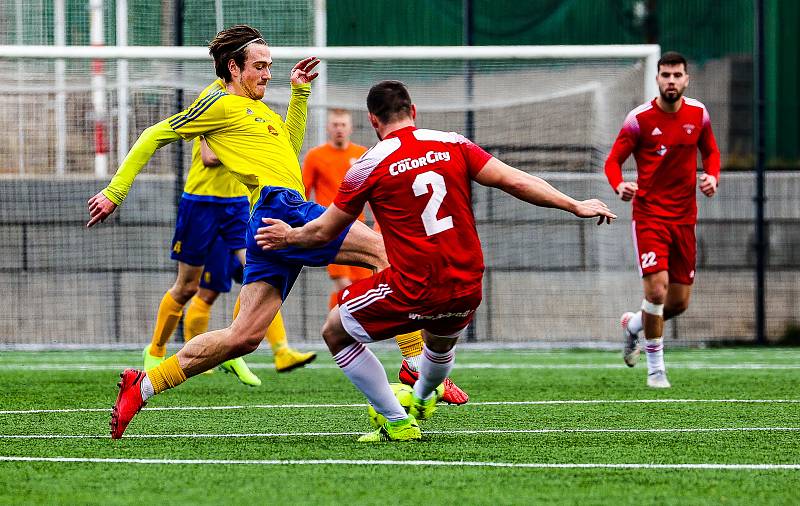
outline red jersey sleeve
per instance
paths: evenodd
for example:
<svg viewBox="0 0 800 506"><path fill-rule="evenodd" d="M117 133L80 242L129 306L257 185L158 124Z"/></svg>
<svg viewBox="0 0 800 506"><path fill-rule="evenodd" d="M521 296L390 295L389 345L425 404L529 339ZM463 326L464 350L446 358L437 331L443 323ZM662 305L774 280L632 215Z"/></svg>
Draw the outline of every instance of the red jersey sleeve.
<svg viewBox="0 0 800 506"><path fill-rule="evenodd" d="M466 164L470 176L474 178L477 173L481 171L486 164L493 156L487 152L482 148L465 137L458 135L458 139Z"/></svg>
<svg viewBox="0 0 800 506"><path fill-rule="evenodd" d="M334 205L341 210L354 216L359 216L370 196L372 186L367 182L375 167L375 161L366 156L365 154L348 170L339 188L337 195L334 200Z"/></svg>
<svg viewBox="0 0 800 506"><path fill-rule="evenodd" d="M616 193L618 185L623 182L622 171L622 165L634 150L638 142L639 134L639 124L635 113L631 111L626 118L616 140L613 145L605 164L604 171L612 188Z"/></svg>
<svg viewBox="0 0 800 506"><path fill-rule="evenodd" d="M698 142L698 146L702 156L703 170L708 174L713 176L718 182L721 170L720 154L714 134L711 126L710 117L707 110L703 108L702 130Z"/></svg>

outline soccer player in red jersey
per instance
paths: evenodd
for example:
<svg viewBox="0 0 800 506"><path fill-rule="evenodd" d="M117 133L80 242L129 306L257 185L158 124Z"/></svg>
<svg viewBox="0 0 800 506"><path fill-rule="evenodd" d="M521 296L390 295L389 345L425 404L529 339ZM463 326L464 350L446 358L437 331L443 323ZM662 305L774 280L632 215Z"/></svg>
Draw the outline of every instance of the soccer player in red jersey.
<svg viewBox="0 0 800 506"><path fill-rule="evenodd" d="M434 389L447 377L454 364L454 345L482 300L483 257L471 205L471 180L500 189L530 204L561 209L582 217L600 217L598 224L617 217L599 200L578 201L556 190L542 179L510 167L459 134L415 128L416 109L404 84L397 81L384 81L372 87L367 98L368 117L381 141L364 154L347 173L333 204L319 217L296 229L279 220L264 218L265 227L258 229L255 241L266 250L294 247L311 248L328 242L358 217L367 201L382 231L390 267L342 291L321 332L340 369L388 421L374 432L361 437L360 441L410 440L422 438L416 419L428 419L435 409ZM422 329L425 343L420 368L420 376L413 388L410 410L407 414L391 390L383 366L363 344Z"/></svg>
<svg viewBox="0 0 800 506"><path fill-rule="evenodd" d="M631 367L637 363L640 352L638 334L644 330L648 368L648 387L669 388L663 357L662 333L664 321L683 313L688 306L695 273L696 253L695 229L697 208L695 192L698 148L701 152L704 172L700 177L699 189L708 198L716 193L720 170L720 155L706 108L700 101L682 96L689 82L686 59L678 53L666 52L659 61L657 79L660 96L630 111L605 163L605 172L611 186L623 201L633 201L633 240L639 271L643 281L644 297L640 312L625 312L621 318L625 343L623 357L626 364ZM623 181L621 165L633 153L638 171L636 182Z"/></svg>
<svg viewBox="0 0 800 506"><path fill-rule="evenodd" d="M353 130L351 113L344 109L331 109L328 113L328 119L326 127L328 138L327 142L308 151L303 163L303 180L306 190L306 197L310 199L313 192L314 202L327 207L333 203L341 183L350 167L366 152L367 148L352 142L350 138ZM399 376L401 383L413 386L419 377L419 363L423 347L423 340L420 330L396 336L395 338L403 356ZM372 276L372 271L361 267L331 264L327 267L330 277L334 282L334 288L330 296L329 309L337 305L339 292L354 282ZM468 402L469 396L449 378L445 378L440 401L459 405ZM364 221L363 211L357 219Z"/></svg>

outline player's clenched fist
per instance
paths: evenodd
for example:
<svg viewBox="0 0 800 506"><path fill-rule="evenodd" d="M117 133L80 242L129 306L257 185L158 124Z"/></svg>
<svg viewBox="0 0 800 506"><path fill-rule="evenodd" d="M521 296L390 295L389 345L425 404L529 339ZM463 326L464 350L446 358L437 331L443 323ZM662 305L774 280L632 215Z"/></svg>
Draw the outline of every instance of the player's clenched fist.
<svg viewBox="0 0 800 506"><path fill-rule="evenodd" d="M707 197L712 197L716 193L717 185L717 180L714 176L707 174L702 174L700 177L699 190Z"/></svg>
<svg viewBox="0 0 800 506"><path fill-rule="evenodd" d="M638 184L635 182L622 182L617 186L616 190L622 201L630 201L635 195L638 189Z"/></svg>
<svg viewBox="0 0 800 506"><path fill-rule="evenodd" d="M89 199L87 203L90 216L90 220L86 224L87 227L91 227L96 223L104 221L108 216L112 214L117 207L117 205L107 198L102 192L102 191Z"/></svg>

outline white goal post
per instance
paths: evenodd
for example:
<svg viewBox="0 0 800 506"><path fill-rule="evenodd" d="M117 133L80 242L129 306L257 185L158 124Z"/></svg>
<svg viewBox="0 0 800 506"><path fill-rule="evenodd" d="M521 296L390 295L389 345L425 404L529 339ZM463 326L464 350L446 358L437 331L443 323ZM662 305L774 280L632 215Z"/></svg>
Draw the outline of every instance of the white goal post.
<svg viewBox="0 0 800 506"><path fill-rule="evenodd" d="M583 46L418 46L366 47L271 47L275 62L293 62L311 55L316 56L326 62L353 62L362 72L371 66L379 67L393 61L448 62L471 62L476 67L502 61L507 69L513 69L515 62L559 61L563 62L636 60L640 62L639 76L644 76L637 89L643 90L643 96L634 98L640 102L657 96L656 64L660 54L660 45L589 45ZM128 94L135 87L136 77L129 77L127 61L201 62L210 60L207 47L141 46L46 46L0 45L0 62L21 61L43 59L56 62L51 91L62 96L70 81L64 78L64 61L106 60L120 70L106 81L92 80L90 85L95 96L114 90L119 144L116 149L120 153L127 152L129 135L127 119L130 109ZM565 82L563 88L537 93L531 100L544 100L582 93L594 93L596 116L603 117L606 88L589 74ZM486 108L486 95L474 98L465 74L460 100L450 103L450 110ZM313 103L318 109L331 105L341 105L329 92L331 88L326 79L315 94ZM517 98L516 94L503 91L491 100L494 105L502 105L502 97L507 105ZM62 137L68 134L64 129L57 129L57 145L64 145ZM460 87L451 74L450 91ZM444 111L443 99L435 103L436 110ZM104 167L96 168L96 175L106 176ZM491 84L491 77L483 77L484 88ZM64 167L55 167L57 174L64 174ZM57 163L64 164L64 157L59 155ZM64 124L63 118L54 118L58 124ZM314 143L325 139L309 138ZM376 70L375 78L380 78L380 70ZM55 114L63 114L63 108L59 108ZM444 90L437 91L444 98ZM94 88L105 85L104 90ZM431 104L427 104L427 110L431 110ZM46 84L39 80L38 85Z"/></svg>

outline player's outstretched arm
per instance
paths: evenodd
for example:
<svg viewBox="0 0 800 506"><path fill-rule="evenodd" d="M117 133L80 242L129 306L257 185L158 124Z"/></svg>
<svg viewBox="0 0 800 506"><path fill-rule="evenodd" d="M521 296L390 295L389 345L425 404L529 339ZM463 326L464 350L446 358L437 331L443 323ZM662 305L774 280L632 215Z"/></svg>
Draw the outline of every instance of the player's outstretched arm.
<svg viewBox="0 0 800 506"><path fill-rule="evenodd" d="M106 197L101 191L89 199L87 203L90 219L86 224L87 228L92 226L99 222L103 222L106 218L112 214L117 207L117 205Z"/></svg>
<svg viewBox="0 0 800 506"><path fill-rule="evenodd" d="M602 201L595 199L578 201L558 190L542 179L514 168L493 157L486 164L473 178L480 184L498 188L521 200L538 206L561 209L582 218L599 217L598 224L609 223L617 217Z"/></svg>
<svg viewBox="0 0 800 506"><path fill-rule="evenodd" d="M301 227L293 228L281 220L261 218L266 226L259 228L255 237L257 243L263 250L274 250L283 249L290 246L305 248L313 248L322 246L332 241L349 225L358 218L339 209L334 205L330 205L322 215Z"/></svg>
<svg viewBox="0 0 800 506"><path fill-rule="evenodd" d="M135 178L141 170L148 162L158 148L181 138L170 126L166 119L165 120L144 130L125 158L109 184L105 189L88 200L88 208L90 219L87 223L87 228L105 220L125 199L132 185Z"/></svg>

